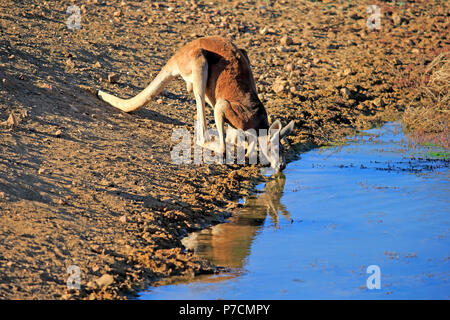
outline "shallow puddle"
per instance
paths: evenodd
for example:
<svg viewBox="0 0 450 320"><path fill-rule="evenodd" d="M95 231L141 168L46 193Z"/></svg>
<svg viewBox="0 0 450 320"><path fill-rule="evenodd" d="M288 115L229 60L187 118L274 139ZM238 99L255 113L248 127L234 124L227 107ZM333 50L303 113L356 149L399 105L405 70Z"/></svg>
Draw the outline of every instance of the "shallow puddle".
<svg viewBox="0 0 450 320"><path fill-rule="evenodd" d="M244 207L230 223L222 224L184 238L185 245L218 265L231 267L233 271L227 274L199 277L188 283L176 283L151 288L140 295L139 299L446 299L450 298L449 267L450 250L449 233L449 161L442 159L428 159L429 155L443 153L434 147L420 147L409 144L398 123L389 123L380 129L367 130L363 135L349 138L348 144L337 147L317 149L302 155L300 159L288 165L283 175L259 187L261 192L245 201ZM367 273L368 266L379 267L380 288L369 289L367 283L376 285L377 274Z"/></svg>

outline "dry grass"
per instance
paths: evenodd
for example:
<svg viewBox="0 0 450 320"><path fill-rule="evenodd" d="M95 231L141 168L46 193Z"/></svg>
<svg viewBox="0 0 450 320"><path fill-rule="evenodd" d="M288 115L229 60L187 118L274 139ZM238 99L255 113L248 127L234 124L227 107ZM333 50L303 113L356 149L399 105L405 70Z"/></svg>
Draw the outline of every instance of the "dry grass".
<svg viewBox="0 0 450 320"><path fill-rule="evenodd" d="M448 130L449 118L450 88L450 52L445 52L436 57L425 70L424 74L421 76L422 84L417 88L418 92L405 111L403 117L403 121L413 138L418 142L431 142L449 148L449 134Z"/></svg>

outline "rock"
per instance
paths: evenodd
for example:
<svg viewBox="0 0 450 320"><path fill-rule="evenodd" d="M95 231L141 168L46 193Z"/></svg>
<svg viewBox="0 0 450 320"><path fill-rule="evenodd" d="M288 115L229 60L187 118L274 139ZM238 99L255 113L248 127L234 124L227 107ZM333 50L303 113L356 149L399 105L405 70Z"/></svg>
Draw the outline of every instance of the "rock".
<svg viewBox="0 0 450 320"><path fill-rule="evenodd" d="M120 75L116 73L112 73L108 75L108 82L113 83L117 83L120 77Z"/></svg>
<svg viewBox="0 0 450 320"><path fill-rule="evenodd" d="M277 79L272 86L272 90L278 95L282 95L288 91L288 85L287 81L279 79Z"/></svg>
<svg viewBox="0 0 450 320"><path fill-rule="evenodd" d="M46 174L50 174L52 171L50 169L43 167L42 167L38 169L38 174L44 175Z"/></svg>
<svg viewBox="0 0 450 320"><path fill-rule="evenodd" d="M57 138L61 137L62 133L62 130L59 129L54 132L54 136L59 137Z"/></svg>
<svg viewBox="0 0 450 320"><path fill-rule="evenodd" d="M402 19L397 13L393 13L392 15L392 19L395 26L397 26L401 25Z"/></svg>
<svg viewBox="0 0 450 320"><path fill-rule="evenodd" d="M284 46L292 45L293 43L293 42L292 38L286 35L284 36L280 39L280 43Z"/></svg>
<svg viewBox="0 0 450 320"><path fill-rule="evenodd" d="M278 94L283 92L284 90L284 85L279 83L274 83L272 86L273 91Z"/></svg>
<svg viewBox="0 0 450 320"><path fill-rule="evenodd" d="M126 223L127 222L127 218L126 215L122 215L119 219L120 222L122 223Z"/></svg>
<svg viewBox="0 0 450 320"><path fill-rule="evenodd" d="M344 69L343 74L342 72L343 76L347 76L351 74L352 74L352 70L353 69L348 68Z"/></svg>
<svg viewBox="0 0 450 320"><path fill-rule="evenodd" d="M101 66L100 62L97 61L94 65L93 63L93 67L97 68L101 68Z"/></svg>
<svg viewBox="0 0 450 320"><path fill-rule="evenodd" d="M259 31L259 34L264 35L266 35L268 32L268 28L267 27L263 27L265 28L261 28Z"/></svg>
<svg viewBox="0 0 450 320"><path fill-rule="evenodd" d="M293 87L292 85L289 89L290 92L294 94L300 94L300 89L299 87L294 85Z"/></svg>
<svg viewBox="0 0 450 320"><path fill-rule="evenodd" d="M70 58L68 58L65 63L66 63L66 66L70 68L74 68L75 66L75 65L74 61Z"/></svg>
<svg viewBox="0 0 450 320"><path fill-rule="evenodd" d="M6 121L1 122L0 124L11 128L15 127L18 123L18 121L16 117L15 117L13 113L11 113Z"/></svg>
<svg viewBox="0 0 450 320"><path fill-rule="evenodd" d="M104 274L99 278L95 280L95 283L101 288L107 287L113 283L114 281L114 280L113 276L108 274Z"/></svg>
<svg viewBox="0 0 450 320"><path fill-rule="evenodd" d="M282 46L278 46L277 49L279 52L289 52L289 51L286 47Z"/></svg>

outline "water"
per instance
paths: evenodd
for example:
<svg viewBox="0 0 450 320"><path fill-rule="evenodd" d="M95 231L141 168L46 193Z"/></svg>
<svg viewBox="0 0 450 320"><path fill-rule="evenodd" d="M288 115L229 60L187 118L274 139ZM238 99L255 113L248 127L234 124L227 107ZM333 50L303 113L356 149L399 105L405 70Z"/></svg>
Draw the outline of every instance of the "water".
<svg viewBox="0 0 450 320"><path fill-rule="evenodd" d="M449 234L449 183L448 160L422 160L431 148L409 145L398 123L390 123L379 129L368 130L366 135L354 137L344 146L314 150L302 155L300 160L290 163L282 176L260 187L263 191L256 196L245 200L244 208L230 223L222 224L193 235L183 241L186 245L216 264L233 268L229 274L199 277L188 283L180 282L151 288L140 295L140 299L450 299L449 268L450 249ZM367 280L372 274L366 271L371 264L380 267L380 289L367 289Z"/></svg>

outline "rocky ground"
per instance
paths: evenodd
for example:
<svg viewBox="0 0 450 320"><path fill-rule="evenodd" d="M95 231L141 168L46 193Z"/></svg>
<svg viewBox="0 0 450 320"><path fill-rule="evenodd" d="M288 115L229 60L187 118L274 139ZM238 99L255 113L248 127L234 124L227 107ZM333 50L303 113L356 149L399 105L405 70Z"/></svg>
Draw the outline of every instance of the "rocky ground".
<svg viewBox="0 0 450 320"><path fill-rule="evenodd" d="M136 1L94 0L79 2L81 29L68 28L74 17L66 11L73 1L1 0L0 8L0 299L123 298L143 288L156 279L176 275L192 276L196 274L219 271L216 267L198 259L182 247L180 240L188 232L222 220L233 212L238 198L249 193L261 177L256 166L192 165L174 165L170 157L172 130L182 127L192 130L195 103L182 81L173 81L159 98L134 114L124 114L101 102L80 87L100 88L124 97L134 95L146 86L168 59L182 44L203 35L223 35L248 51L261 98L273 119L280 118L283 124L296 119L297 131L288 139L289 157L316 146L333 142L356 129L368 128L388 120L397 119L413 97L418 75L437 55L449 49L449 3L445 1L181 1ZM71 264L80 267L81 290L67 290L68 268ZM377 5L380 10L379 22L376 11L366 12L369 5Z"/></svg>

